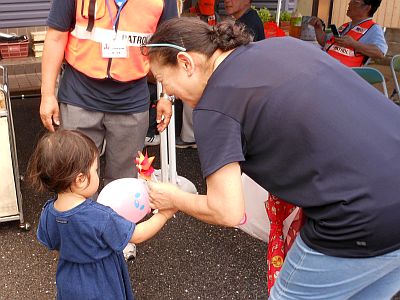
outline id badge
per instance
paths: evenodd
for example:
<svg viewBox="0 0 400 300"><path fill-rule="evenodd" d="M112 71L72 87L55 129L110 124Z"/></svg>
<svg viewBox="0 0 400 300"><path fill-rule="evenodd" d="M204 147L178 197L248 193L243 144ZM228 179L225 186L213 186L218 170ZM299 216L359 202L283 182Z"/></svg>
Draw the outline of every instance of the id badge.
<svg viewBox="0 0 400 300"><path fill-rule="evenodd" d="M118 41L112 41L110 42L106 42L102 43L102 57L105 58L127 58L128 56L128 51L127 47L126 42Z"/></svg>

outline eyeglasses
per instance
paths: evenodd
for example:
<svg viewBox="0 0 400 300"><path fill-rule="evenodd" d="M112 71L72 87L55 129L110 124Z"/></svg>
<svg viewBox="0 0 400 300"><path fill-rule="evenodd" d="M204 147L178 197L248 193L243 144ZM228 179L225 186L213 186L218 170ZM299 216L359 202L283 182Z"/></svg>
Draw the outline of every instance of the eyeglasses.
<svg viewBox="0 0 400 300"><path fill-rule="evenodd" d="M166 43L160 43L158 44L145 44L140 46L140 50L142 55L147 56L149 55L150 48L155 47L164 47L173 48L180 51L186 52L188 50L185 48L174 44Z"/></svg>

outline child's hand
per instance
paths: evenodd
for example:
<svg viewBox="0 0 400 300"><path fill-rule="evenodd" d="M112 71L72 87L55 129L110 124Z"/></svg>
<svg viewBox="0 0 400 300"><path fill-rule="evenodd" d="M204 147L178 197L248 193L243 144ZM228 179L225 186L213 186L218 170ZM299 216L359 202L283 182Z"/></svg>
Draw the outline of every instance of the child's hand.
<svg viewBox="0 0 400 300"><path fill-rule="evenodd" d="M158 213L160 213L164 215L167 219L168 220L174 216L174 214L179 210L173 209L165 209L163 210L159 210Z"/></svg>

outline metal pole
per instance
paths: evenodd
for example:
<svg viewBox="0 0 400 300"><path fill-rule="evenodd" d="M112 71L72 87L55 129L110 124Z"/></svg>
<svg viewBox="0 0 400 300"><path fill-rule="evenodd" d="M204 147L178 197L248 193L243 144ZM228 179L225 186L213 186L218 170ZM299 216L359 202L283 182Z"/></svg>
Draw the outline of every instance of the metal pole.
<svg viewBox="0 0 400 300"><path fill-rule="evenodd" d="M279 25L281 9L282 4L282 0L278 0L277 6L276 17L276 22L279 26L280 24Z"/></svg>
<svg viewBox="0 0 400 300"><path fill-rule="evenodd" d="M160 146L161 174L161 182L168 182L179 185L178 187L187 192L195 194L197 193L197 189L193 183L187 179L177 174L176 168L175 127L175 115L174 104L172 107L172 114L170 122L167 128L162 132L160 134L161 141ZM157 89L158 99L162 89L161 83L157 82Z"/></svg>
<svg viewBox="0 0 400 300"><path fill-rule="evenodd" d="M169 169L169 179L171 183L176 184L177 182L176 160L175 135L175 117L174 119L175 114L174 105L172 105L172 115L168 128L168 147Z"/></svg>
<svg viewBox="0 0 400 300"><path fill-rule="evenodd" d="M160 146L160 150L161 170L161 181L164 182L169 182L168 173L169 166L168 165L168 145L167 130L169 129L167 129L160 133L160 140L161 138ZM161 91L162 91L162 86L160 82L157 82L157 99L159 99Z"/></svg>

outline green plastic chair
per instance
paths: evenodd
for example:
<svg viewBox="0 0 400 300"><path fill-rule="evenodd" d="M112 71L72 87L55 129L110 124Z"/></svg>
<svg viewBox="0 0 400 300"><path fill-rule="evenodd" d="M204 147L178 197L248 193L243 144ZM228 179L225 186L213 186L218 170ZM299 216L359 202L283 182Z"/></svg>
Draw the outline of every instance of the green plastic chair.
<svg viewBox="0 0 400 300"><path fill-rule="evenodd" d="M386 84L385 79L382 73L378 70L374 68L370 67L353 67L352 69L360 76L364 79L371 84L382 84L383 90L384 93L386 97L388 97L388 93Z"/></svg>
<svg viewBox="0 0 400 300"><path fill-rule="evenodd" d="M400 73L400 54L396 55L394 55L391 61L390 66L393 77L394 85L394 90L391 96L392 100L393 99L397 93L397 95L400 101L400 92L399 83L397 77L397 73Z"/></svg>

